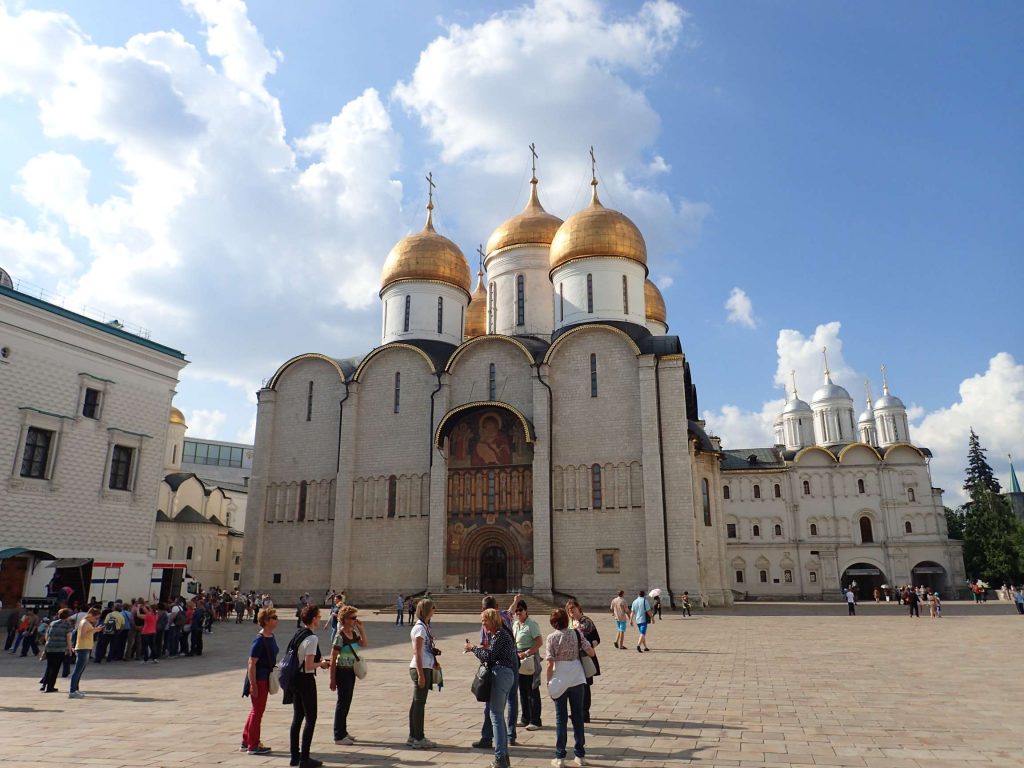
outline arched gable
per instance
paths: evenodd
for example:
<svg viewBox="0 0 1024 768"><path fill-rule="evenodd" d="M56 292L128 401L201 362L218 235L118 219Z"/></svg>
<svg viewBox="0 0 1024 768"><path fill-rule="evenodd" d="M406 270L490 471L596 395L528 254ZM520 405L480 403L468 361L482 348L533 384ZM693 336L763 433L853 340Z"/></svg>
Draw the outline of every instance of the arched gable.
<svg viewBox="0 0 1024 768"><path fill-rule="evenodd" d="M409 350L414 352L423 358L431 374L436 374L436 369L429 355L417 346L400 342L393 342L376 348L369 353L360 363L353 375L353 381L359 381L363 373L366 369L371 361L385 352L399 349L404 350Z"/></svg>
<svg viewBox="0 0 1024 768"><path fill-rule="evenodd" d="M815 445L800 450L793 459L793 463L813 466L831 466L837 463L835 456L825 448Z"/></svg>
<svg viewBox="0 0 1024 768"><path fill-rule="evenodd" d="M927 456L921 450L909 443L896 443L887 448L884 455L884 460L886 464L923 464Z"/></svg>
<svg viewBox="0 0 1024 768"><path fill-rule="evenodd" d="M630 336L620 329L613 326L598 323L581 325L573 328L560 335L554 342L545 354L543 361L545 364L549 364L555 353L562 345L566 340L580 333L593 332L604 332L618 335L625 340L636 356L641 355L641 350Z"/></svg>
<svg viewBox="0 0 1024 768"><path fill-rule="evenodd" d="M460 415L470 410L489 407L501 409L510 412L517 420L523 429L527 443L533 443L537 437L532 423L523 413L516 408L505 403L489 401L477 401L457 406L453 408L440 420L433 437L434 446L440 449L446 436Z"/></svg>
<svg viewBox="0 0 1024 768"><path fill-rule="evenodd" d="M842 464L859 463L869 463L873 464L883 459L875 448L866 443L858 442L845 446L839 453L838 458L838 462Z"/></svg>
<svg viewBox="0 0 1024 768"><path fill-rule="evenodd" d="M344 371L339 363L334 359L319 353L307 353L293 357L280 366L271 378L267 385L268 389L276 389L278 383L285 372L289 368L293 365L302 361L311 360L319 360L328 364L336 370L340 379L344 382L346 377Z"/></svg>
<svg viewBox="0 0 1024 768"><path fill-rule="evenodd" d="M449 373L453 372L459 360L466 351L486 343L505 343L513 345L521 351L525 357L527 365L531 366L535 363L533 356L524 344L514 337L497 334L489 334L471 338L458 347L446 364L445 371Z"/></svg>

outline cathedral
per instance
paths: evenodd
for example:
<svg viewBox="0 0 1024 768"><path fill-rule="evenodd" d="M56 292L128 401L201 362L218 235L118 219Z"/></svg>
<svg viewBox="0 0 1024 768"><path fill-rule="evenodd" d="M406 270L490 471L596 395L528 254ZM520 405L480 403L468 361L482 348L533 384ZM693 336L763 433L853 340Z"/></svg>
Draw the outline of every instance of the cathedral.
<svg viewBox="0 0 1024 768"><path fill-rule="evenodd" d="M696 388L679 337L669 334L664 298L648 276L646 240L630 218L601 204L595 173L590 204L564 221L542 208L535 173L526 209L493 230L474 283L463 251L434 228L432 195L423 230L398 241L386 259L381 280L381 344L363 356L341 360L324 353L301 354L283 363L260 391L241 584L285 598L343 588L355 602L387 602L398 592L528 592L557 600L567 595L602 605L618 590L660 589L674 601L686 590L694 601L716 606L751 597L833 598L847 581L910 580L919 555L930 579L962 577L962 557L945 535L940 491L931 487L926 451L908 443L905 408L888 393L855 425L848 393L828 380L809 406L794 395L777 424L774 447L726 451L699 419Z"/></svg>

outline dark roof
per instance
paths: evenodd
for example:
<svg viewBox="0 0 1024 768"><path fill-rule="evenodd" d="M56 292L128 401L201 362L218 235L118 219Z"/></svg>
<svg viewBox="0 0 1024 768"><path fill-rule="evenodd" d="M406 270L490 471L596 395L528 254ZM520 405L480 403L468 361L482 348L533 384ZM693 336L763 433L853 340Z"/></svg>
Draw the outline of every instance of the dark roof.
<svg viewBox="0 0 1024 768"><path fill-rule="evenodd" d="M354 373L364 356L355 356L357 357L341 358L332 358L339 366L341 368L346 380L349 380Z"/></svg>
<svg viewBox="0 0 1024 768"><path fill-rule="evenodd" d="M164 481L175 493L184 482L191 478L195 478L205 490L205 485L201 479L196 474L189 472L179 472L166 475Z"/></svg>
<svg viewBox="0 0 1024 768"><path fill-rule="evenodd" d="M224 526L224 523L220 521L216 515L211 515L208 522L220 526Z"/></svg>
<svg viewBox="0 0 1024 768"><path fill-rule="evenodd" d="M545 340L535 336L518 335L513 337L527 348L533 357L535 364L540 363L543 359L547 351L550 347L550 343Z"/></svg>
<svg viewBox="0 0 1024 768"><path fill-rule="evenodd" d="M785 461L781 453L774 448L760 448L732 449L723 451L723 458L721 466L722 471L760 469L785 468Z"/></svg>
<svg viewBox="0 0 1024 768"><path fill-rule="evenodd" d="M436 371L442 371L457 347L451 344L434 340L409 340L401 342L417 347L427 354L430 358Z"/></svg>
<svg viewBox="0 0 1024 768"><path fill-rule="evenodd" d="M144 337L136 335L110 324L98 321L18 291L0 285L0 296L4 296L50 313L73 321L90 328L148 348L165 355L181 360L185 359L184 353L180 351L152 341Z"/></svg>
<svg viewBox="0 0 1024 768"><path fill-rule="evenodd" d="M705 452L716 452L715 448L704 429L694 420L688 420L688 432L696 437L698 441L699 449Z"/></svg>
<svg viewBox="0 0 1024 768"><path fill-rule="evenodd" d="M210 522L197 511L187 504L173 519L173 522L180 523L195 523L206 524Z"/></svg>
<svg viewBox="0 0 1024 768"><path fill-rule="evenodd" d="M156 522L171 522L171 518L167 514L161 510L158 510L156 516Z"/></svg>

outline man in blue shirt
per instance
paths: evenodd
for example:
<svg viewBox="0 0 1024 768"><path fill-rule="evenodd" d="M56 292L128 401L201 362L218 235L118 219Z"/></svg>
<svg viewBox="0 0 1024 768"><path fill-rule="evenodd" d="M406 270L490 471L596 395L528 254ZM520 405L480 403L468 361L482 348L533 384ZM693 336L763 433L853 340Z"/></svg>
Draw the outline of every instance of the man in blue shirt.
<svg viewBox="0 0 1024 768"><path fill-rule="evenodd" d="M637 646L637 650L642 653L650 650L647 645L646 635L651 607L643 592L641 591L631 605L630 612L630 622L631 626L635 622L640 634Z"/></svg>

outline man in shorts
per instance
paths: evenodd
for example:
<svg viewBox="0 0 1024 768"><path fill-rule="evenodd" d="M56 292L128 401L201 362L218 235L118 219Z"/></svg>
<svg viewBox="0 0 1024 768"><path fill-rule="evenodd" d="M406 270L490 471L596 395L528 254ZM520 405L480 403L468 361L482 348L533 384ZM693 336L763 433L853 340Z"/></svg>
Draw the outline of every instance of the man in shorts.
<svg viewBox="0 0 1024 768"><path fill-rule="evenodd" d="M629 608L624 598L624 591L620 589L617 595L612 601L610 608L615 620L617 632L614 646L619 649L624 649L624 637L629 617Z"/></svg>
<svg viewBox="0 0 1024 768"><path fill-rule="evenodd" d="M647 645L646 636L651 608L650 604L641 590L633 602L630 608L630 623L636 623L640 635L637 646L637 650L642 653L650 650Z"/></svg>

